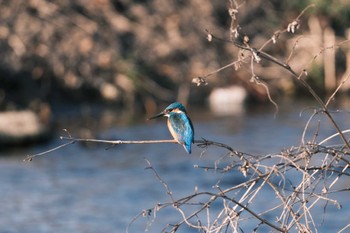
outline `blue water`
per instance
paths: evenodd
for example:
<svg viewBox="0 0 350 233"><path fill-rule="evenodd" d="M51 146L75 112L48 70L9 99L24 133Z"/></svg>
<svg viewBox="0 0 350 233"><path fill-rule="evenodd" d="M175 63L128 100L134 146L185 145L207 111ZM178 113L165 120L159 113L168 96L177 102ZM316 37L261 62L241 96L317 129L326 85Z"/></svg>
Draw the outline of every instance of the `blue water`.
<svg viewBox="0 0 350 233"><path fill-rule="evenodd" d="M194 147L191 155L186 154L182 146L173 144L124 145L106 149L104 145L92 146L74 144L35 159L29 163L22 162L24 155L37 153L50 149L62 143L58 138L48 144L21 149L14 149L0 152L0 233L25 232L29 233L64 232L125 232L127 228L132 232L161 232L168 223L174 224L182 220L181 215L171 207L165 208L147 217L140 217L133 221L134 217L140 214L143 210L155 207L159 203L169 203L171 199L163 185L151 169L147 169L150 163L160 177L167 185L175 199L187 196L195 192L195 190L216 192L215 185L225 188L242 182L246 179L237 169L225 174L209 169L196 168L196 165L203 167L212 167L216 164L223 167L229 162L229 158L222 158L227 151L213 147L206 149ZM272 153L277 153L286 148L299 145L302 133L310 112L299 115L305 107L302 102L281 108L276 118L272 108L247 109L241 116L216 116L212 114L191 114L196 134L196 139L204 138L225 143L240 151L262 156ZM165 126L165 118L152 122L143 121L130 126L113 126L99 133L99 138L108 139L169 139L170 135ZM350 211L347 191L337 196L343 208L339 210L331 204L327 208L326 215L323 217L323 205L318 208L320 218L325 217L325 222L318 221L317 226L320 232L335 232L348 224ZM273 192L267 189L259 200L257 209L268 209L275 199ZM319 116L323 123L319 135L320 140L335 132L324 117ZM350 122L349 113L335 115L345 129ZM257 223L252 220L241 226L245 232L251 232ZM305 140L311 140L317 123L315 118ZM182 226L177 232L197 232L199 231ZM211 208L214 215L220 208L220 204ZM348 182L344 181L344 186L348 186ZM74 128L69 132L74 135ZM329 217L335 214L336 218Z"/></svg>

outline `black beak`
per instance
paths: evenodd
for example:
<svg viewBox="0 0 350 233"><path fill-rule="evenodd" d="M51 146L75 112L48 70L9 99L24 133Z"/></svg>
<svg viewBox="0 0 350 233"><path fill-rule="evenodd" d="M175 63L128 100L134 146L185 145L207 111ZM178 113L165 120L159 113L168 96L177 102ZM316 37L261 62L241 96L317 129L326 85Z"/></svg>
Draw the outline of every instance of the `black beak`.
<svg viewBox="0 0 350 233"><path fill-rule="evenodd" d="M161 117L165 115L165 112L164 111L154 116L147 119L147 120L151 120L156 118Z"/></svg>

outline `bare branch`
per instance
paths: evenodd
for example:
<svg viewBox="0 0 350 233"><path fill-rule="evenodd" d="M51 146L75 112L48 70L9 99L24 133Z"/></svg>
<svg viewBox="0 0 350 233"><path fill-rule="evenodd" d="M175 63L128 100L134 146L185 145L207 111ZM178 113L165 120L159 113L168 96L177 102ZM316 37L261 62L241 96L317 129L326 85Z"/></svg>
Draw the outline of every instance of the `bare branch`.
<svg viewBox="0 0 350 233"><path fill-rule="evenodd" d="M69 145L73 144L77 142L84 142L95 143L110 144L114 145L127 144L147 144L168 143L177 143L177 141L173 139L165 140L139 140L141 141L133 140L108 140L92 139L74 138L69 135L69 137L65 137L61 136L60 139L64 140L68 140L70 142L65 143L54 148L37 154L31 155L27 155L25 159L23 161L27 162L32 161L34 157L45 155Z"/></svg>

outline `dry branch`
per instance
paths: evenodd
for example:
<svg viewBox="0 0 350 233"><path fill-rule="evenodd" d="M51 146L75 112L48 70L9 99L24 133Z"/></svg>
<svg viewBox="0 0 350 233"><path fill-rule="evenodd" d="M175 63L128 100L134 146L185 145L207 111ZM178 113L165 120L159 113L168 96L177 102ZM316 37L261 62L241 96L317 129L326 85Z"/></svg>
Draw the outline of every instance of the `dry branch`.
<svg viewBox="0 0 350 233"><path fill-rule="evenodd" d="M65 137L61 136L60 139L63 140L68 140L69 142L63 144L51 149L37 154L31 155L27 155L25 159L24 160L25 162L32 161L35 157L44 155L67 146L73 144L77 142L100 143L105 144L109 144L113 146L117 145L126 144L147 144L168 143L176 143L178 142L173 139L165 140L117 140L110 140L92 139L74 138L70 136L69 137Z"/></svg>

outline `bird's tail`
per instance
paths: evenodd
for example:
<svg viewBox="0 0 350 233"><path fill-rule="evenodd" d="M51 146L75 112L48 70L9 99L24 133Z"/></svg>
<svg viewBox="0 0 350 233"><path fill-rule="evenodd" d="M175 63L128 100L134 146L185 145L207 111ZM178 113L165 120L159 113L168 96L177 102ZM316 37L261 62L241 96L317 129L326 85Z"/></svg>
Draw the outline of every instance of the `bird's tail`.
<svg viewBox="0 0 350 233"><path fill-rule="evenodd" d="M188 144L184 143L183 145L188 154L191 154L191 144Z"/></svg>

